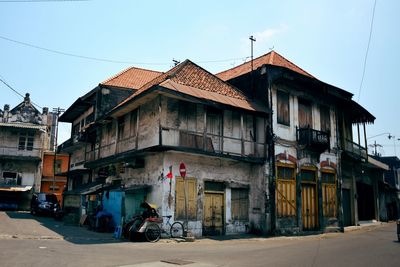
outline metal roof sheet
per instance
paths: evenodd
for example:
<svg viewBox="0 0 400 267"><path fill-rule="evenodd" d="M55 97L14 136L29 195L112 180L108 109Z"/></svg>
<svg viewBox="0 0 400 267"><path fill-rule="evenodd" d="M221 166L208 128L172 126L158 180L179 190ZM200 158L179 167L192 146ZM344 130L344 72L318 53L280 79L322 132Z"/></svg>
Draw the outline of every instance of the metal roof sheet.
<svg viewBox="0 0 400 267"><path fill-rule="evenodd" d="M20 128L33 129L42 130L46 130L47 127L44 125L40 125L28 123L10 122L0 122L0 127L7 127Z"/></svg>

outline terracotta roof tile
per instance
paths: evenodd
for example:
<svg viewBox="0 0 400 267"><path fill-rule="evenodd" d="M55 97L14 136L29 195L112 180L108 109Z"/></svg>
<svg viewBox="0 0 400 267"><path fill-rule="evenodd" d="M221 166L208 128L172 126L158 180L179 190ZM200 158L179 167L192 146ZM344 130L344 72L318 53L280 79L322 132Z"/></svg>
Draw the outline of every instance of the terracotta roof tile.
<svg viewBox="0 0 400 267"><path fill-rule="evenodd" d="M236 107L252 110L261 110L255 107L254 103L248 99L246 97L240 90L230 85L211 73L207 71L188 60L187 60L173 68L167 72L160 75L143 86L129 97L118 105L115 109L117 109L151 88L158 85L196 97L210 100L224 104L235 106L235 103L241 103ZM266 110L260 109L264 112Z"/></svg>
<svg viewBox="0 0 400 267"><path fill-rule="evenodd" d="M118 87L134 89L138 89L156 77L162 74L161 72L133 67L131 67L113 76L99 84L104 85L113 86Z"/></svg>
<svg viewBox="0 0 400 267"><path fill-rule="evenodd" d="M257 69L263 65L272 65L286 68L306 76L314 78L313 76L285 58L276 52L272 51L253 60L253 69ZM226 70L216 74L222 80L226 81L250 72L251 70L251 62L249 61L233 68Z"/></svg>

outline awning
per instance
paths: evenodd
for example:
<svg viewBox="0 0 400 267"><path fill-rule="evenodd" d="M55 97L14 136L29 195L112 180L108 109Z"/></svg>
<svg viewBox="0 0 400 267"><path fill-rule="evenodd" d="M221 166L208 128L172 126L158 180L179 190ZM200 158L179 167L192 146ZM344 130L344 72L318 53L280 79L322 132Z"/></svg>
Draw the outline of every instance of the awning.
<svg viewBox="0 0 400 267"><path fill-rule="evenodd" d="M80 187L73 190L67 191L63 193L66 195L71 195L78 194L82 195L93 194L108 189L110 186L101 182L94 182L92 183L91 183L83 185Z"/></svg>
<svg viewBox="0 0 400 267"><path fill-rule="evenodd" d="M139 190L147 190L151 188L151 186L150 185L142 184L140 185L132 185L122 189L127 193L132 193Z"/></svg>
<svg viewBox="0 0 400 267"><path fill-rule="evenodd" d="M40 125L28 123L12 123L0 122L0 127L9 127L18 128L33 129L46 131L46 129L47 127L43 125Z"/></svg>
<svg viewBox="0 0 400 267"><path fill-rule="evenodd" d="M32 186L17 186L13 187L0 187L0 191L13 192L23 192L30 191L32 188Z"/></svg>

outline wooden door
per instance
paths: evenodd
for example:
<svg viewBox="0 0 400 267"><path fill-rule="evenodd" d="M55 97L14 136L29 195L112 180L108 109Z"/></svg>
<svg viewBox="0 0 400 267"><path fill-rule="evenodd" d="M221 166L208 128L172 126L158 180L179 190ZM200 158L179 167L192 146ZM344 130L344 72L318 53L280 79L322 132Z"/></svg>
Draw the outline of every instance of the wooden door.
<svg viewBox="0 0 400 267"><path fill-rule="evenodd" d="M309 184L306 183L302 184L302 214L303 230L313 230L317 228L318 226L318 211L317 207L316 188L315 184Z"/></svg>
<svg viewBox="0 0 400 267"><path fill-rule="evenodd" d="M203 230L203 235L221 235L225 232L223 231L224 227L223 221L224 215L224 201L223 194L217 193L205 193L204 207Z"/></svg>

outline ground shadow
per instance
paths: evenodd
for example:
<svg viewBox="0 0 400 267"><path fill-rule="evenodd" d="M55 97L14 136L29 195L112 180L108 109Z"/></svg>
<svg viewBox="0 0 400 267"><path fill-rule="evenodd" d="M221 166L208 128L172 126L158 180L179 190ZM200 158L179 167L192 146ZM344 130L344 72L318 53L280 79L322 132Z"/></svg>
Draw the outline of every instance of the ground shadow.
<svg viewBox="0 0 400 267"><path fill-rule="evenodd" d="M76 244L96 244L113 243L130 242L127 240L114 238L113 233L102 233L89 230L88 228L84 226L82 227L78 225L70 225L66 224L62 221L56 221L53 217L39 216L34 216L27 212L10 211L6 211L7 216L11 219L16 220L36 220L41 226L46 228L56 233L58 235L54 235L54 240L58 236L63 239L69 242ZM44 238L53 238L47 236ZM37 238L41 238L38 235Z"/></svg>

